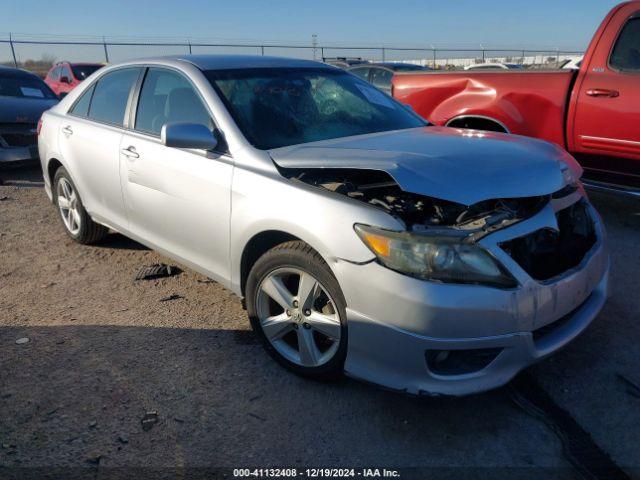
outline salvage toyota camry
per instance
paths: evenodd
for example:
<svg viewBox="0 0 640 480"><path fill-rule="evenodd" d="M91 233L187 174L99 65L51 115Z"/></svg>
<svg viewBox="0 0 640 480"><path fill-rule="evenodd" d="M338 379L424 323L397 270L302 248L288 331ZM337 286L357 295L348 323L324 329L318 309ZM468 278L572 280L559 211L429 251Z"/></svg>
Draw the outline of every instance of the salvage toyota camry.
<svg viewBox="0 0 640 480"><path fill-rule="evenodd" d="M99 70L42 117L39 146L47 193L56 207L67 234L80 243L94 242L114 229L222 283L244 299L252 327L268 351L280 364L302 375L326 378L342 373L406 393L462 395L503 385L524 367L558 350L580 334L598 314L606 298L609 263L602 222L587 198L579 180L582 170L570 155L552 144L516 136L431 126L403 105L348 72L311 61L262 57L230 56L188 56L128 62Z"/></svg>

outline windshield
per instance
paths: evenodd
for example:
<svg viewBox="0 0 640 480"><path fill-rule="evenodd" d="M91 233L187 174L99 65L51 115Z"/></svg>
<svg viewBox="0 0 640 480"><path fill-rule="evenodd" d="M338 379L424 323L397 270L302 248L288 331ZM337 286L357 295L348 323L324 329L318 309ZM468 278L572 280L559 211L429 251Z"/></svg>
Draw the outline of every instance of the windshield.
<svg viewBox="0 0 640 480"><path fill-rule="evenodd" d="M325 68L312 69L288 68L209 71L205 73L231 113L239 127L250 142L259 149L268 149L341 137L378 132L412 128L427 125L422 119L405 107L369 84L346 72Z"/></svg>
<svg viewBox="0 0 640 480"><path fill-rule="evenodd" d="M44 82L37 78L28 75L4 74L0 73L0 96L37 99L56 99L55 95L47 86Z"/></svg>
<svg viewBox="0 0 640 480"><path fill-rule="evenodd" d="M77 80L83 80L102 67L102 65L72 65L72 70L74 75Z"/></svg>

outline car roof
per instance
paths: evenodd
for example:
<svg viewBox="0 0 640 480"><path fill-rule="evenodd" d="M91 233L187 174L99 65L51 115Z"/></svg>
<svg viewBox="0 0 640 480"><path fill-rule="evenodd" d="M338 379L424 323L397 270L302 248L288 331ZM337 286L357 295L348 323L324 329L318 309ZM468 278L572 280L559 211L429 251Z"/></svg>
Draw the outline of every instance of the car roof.
<svg viewBox="0 0 640 480"><path fill-rule="evenodd" d="M381 67L386 68L391 70L400 69L410 69L414 68L417 70L426 69L426 67L420 65L408 63L400 62L377 62L375 63L371 63L360 65L354 65L353 68L370 66L368 67Z"/></svg>
<svg viewBox="0 0 640 480"><path fill-rule="evenodd" d="M40 79L40 77L39 77L33 73L26 70L21 69L8 66L0 65L0 73L7 73L11 74L15 76L34 77Z"/></svg>
<svg viewBox="0 0 640 480"><path fill-rule="evenodd" d="M81 66L104 66L104 63L96 62L76 62L64 61L60 61L53 65L54 67L57 66L64 64L74 65Z"/></svg>
<svg viewBox="0 0 640 480"><path fill-rule="evenodd" d="M245 69L256 68L336 68L318 61L273 56L251 55L177 55L173 56L149 59L153 61L164 60L174 60L187 62L192 64L204 71L211 70ZM145 62L144 58L141 62Z"/></svg>

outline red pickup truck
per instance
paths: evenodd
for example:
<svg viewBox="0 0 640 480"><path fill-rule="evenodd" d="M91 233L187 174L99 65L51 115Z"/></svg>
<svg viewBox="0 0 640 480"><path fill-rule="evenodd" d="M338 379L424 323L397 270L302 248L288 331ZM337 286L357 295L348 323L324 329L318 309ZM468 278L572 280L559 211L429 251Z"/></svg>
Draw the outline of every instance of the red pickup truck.
<svg viewBox="0 0 640 480"><path fill-rule="evenodd" d="M393 77L392 95L435 125L498 131L535 137L561 145L575 156L585 169L584 181L595 188L621 190L640 196L640 0L634 0L617 6L606 17L592 39L579 71L562 70L554 71L519 70L399 73Z"/></svg>

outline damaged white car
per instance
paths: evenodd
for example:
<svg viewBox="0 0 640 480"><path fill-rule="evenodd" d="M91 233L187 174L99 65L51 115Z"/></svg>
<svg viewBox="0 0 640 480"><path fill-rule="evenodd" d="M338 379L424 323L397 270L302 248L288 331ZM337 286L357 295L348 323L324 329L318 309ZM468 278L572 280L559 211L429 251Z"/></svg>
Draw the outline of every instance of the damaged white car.
<svg viewBox="0 0 640 480"><path fill-rule="evenodd" d="M47 191L69 236L83 244L99 240L112 228L222 283L244 299L253 328L275 360L299 374L326 378L342 373L407 393L460 395L496 387L509 381L519 370L565 346L588 326L605 303L609 264L602 222L588 201L580 183L581 167L565 152L551 144L515 136L432 127L401 104L355 76L331 66L303 60L238 56L187 56L129 62L100 69L43 116L38 143Z"/></svg>

